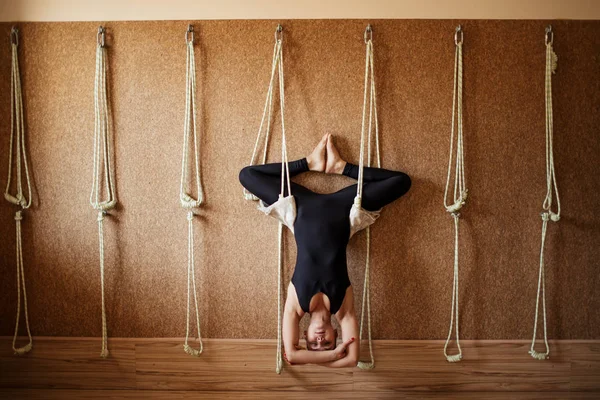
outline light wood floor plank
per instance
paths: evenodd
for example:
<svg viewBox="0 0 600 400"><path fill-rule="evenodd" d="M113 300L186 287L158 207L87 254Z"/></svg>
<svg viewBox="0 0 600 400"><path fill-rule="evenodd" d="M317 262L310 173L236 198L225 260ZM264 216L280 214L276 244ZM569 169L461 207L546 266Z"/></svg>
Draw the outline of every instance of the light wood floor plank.
<svg viewBox="0 0 600 400"><path fill-rule="evenodd" d="M587 400L598 399L598 393L574 392L511 392L508 398L506 393L488 392L453 393L449 392L421 393L383 392L378 393L368 392L300 392L271 391L261 392L228 392L168 391L129 390L73 390L57 389L53 390L11 389L0 389L0 399L25 400L135 400L141 399L154 400L190 400L195 399L206 400L210 399L219 400L231 399L240 400L253 400L257 399L272 400L286 399L291 400L320 400L370 399L427 400L537 400L560 399Z"/></svg>
<svg viewBox="0 0 600 400"><path fill-rule="evenodd" d="M14 355L12 351L12 338L0 338L0 387L46 388L107 389L135 389L135 347L134 342L117 339L109 341L110 356L104 360L99 356L101 345L100 339L79 338L34 338L34 347L28 354L21 356Z"/></svg>
<svg viewBox="0 0 600 400"><path fill-rule="evenodd" d="M17 398L22 395L32 398L67 398L73 393L84 399L97 397L130 399L145 396L150 399L167 398L279 398L283 392L286 398L325 397L330 398L438 398L438 392L446 398L515 398L516 392L525 398L600 398L600 341L551 341L551 359L546 361L533 360L527 353L529 341L462 341L464 360L455 364L446 362L442 353L443 341L375 341L376 369L369 371L354 369L333 370L317 366L286 366L281 376L274 373L275 345L274 340L245 340L205 339L205 352L197 358L184 354L181 339L114 338L109 341L111 356L105 360L99 358L100 340L96 338L36 338L33 352L21 357L11 354L11 338L1 337L0 342L0 390L7 395L0 398ZM104 392L95 389L112 389Z"/></svg>
<svg viewBox="0 0 600 400"><path fill-rule="evenodd" d="M197 358L191 357L183 352L181 342L143 342L136 345L137 384L139 389L164 390L250 390L259 391L272 390L351 391L353 386L352 369L331 369L315 366L298 366L284 369L281 375L275 374L275 347L272 341L221 341L214 340L205 342L203 355Z"/></svg>

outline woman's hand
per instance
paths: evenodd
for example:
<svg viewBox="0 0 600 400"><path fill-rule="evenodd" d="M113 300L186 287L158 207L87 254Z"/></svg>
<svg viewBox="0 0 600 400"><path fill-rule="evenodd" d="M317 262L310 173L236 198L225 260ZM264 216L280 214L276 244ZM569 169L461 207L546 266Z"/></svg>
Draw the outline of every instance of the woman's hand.
<svg viewBox="0 0 600 400"><path fill-rule="evenodd" d="M354 342L355 338L351 338L340 344L333 350L332 350L334 357L334 361L337 360L344 358L347 354L347 348L350 344Z"/></svg>

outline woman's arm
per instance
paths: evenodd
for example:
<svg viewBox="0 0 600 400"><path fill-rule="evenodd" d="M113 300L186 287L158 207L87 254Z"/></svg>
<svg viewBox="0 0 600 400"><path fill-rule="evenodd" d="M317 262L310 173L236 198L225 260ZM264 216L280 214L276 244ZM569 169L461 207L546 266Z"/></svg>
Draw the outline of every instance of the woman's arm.
<svg viewBox="0 0 600 400"><path fill-rule="evenodd" d="M268 163L270 164L254 165L245 167L240 171L239 178L241 184L250 192L259 198L269 206L276 201L281 191L281 163ZM309 171L309 166L306 158L288 162L289 166L290 177L297 175L303 172ZM283 185L285 190L284 194L287 195L287 185Z"/></svg>
<svg viewBox="0 0 600 400"><path fill-rule="evenodd" d="M373 211L378 210L402 196L411 188L411 180L409 176L403 172L371 167L364 167L363 177L364 181L363 187L362 206L369 211ZM358 175L359 167L347 162L344 168L342 174L358 180Z"/></svg>
<svg viewBox="0 0 600 400"><path fill-rule="evenodd" d="M288 287L288 293L284 309L282 332L286 360L291 364L308 364L306 363L320 364L330 362L337 360L345 354L339 346L335 350L323 351L311 351L299 348L299 323L302 315L297 311L300 309L294 285L291 282Z"/></svg>
<svg viewBox="0 0 600 400"><path fill-rule="evenodd" d="M342 339L344 343L349 343L346 347L346 356L340 359L330 362L322 364L322 365L333 368L346 367L355 367L358 362L360 351L360 345L359 340L354 340L358 338L360 333L354 307L354 302L352 286L350 286L347 290L342 306L336 315L342 331Z"/></svg>

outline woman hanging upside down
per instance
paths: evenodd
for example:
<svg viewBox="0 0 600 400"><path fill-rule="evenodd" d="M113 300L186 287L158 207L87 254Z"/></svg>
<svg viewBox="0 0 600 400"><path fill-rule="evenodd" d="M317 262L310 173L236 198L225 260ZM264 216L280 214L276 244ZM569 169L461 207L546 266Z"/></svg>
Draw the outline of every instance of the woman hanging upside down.
<svg viewBox="0 0 600 400"><path fill-rule="evenodd" d="M357 188L355 184L329 194L316 193L292 181L292 193L295 200L297 213L292 226L297 246L297 257L295 270L288 288L283 317L283 338L286 360L291 364L315 363L331 367L353 367L357 365L359 354L359 328L354 306L353 292L347 269L346 248L351 235L350 214ZM378 168L365 167L362 200L362 207L369 211L377 211L405 194L411 186L411 180L406 173ZM343 160L334 145L330 134L326 134L309 156L289 163L289 174L293 176L308 171L324 172L330 174L342 174L358 180L359 167ZM239 178L242 185L268 206L278 201L281 188L281 163L246 166L241 170ZM310 324L304 334L306 349L299 348L299 323L305 312L310 314ZM336 346L337 334L331 323L332 313L336 317L342 330L342 343Z"/></svg>

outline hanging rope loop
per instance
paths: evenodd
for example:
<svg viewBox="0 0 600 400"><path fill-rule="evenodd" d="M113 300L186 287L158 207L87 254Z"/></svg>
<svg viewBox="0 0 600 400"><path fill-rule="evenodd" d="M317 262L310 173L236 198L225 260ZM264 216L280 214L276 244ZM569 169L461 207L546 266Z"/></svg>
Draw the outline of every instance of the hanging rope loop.
<svg viewBox="0 0 600 400"><path fill-rule="evenodd" d="M17 307L15 327L12 345L14 353L20 355L27 353L32 347L32 339L29 324L25 278L24 270L21 222L23 218L23 211L29 208L32 202L32 192L25 136L24 111L18 54L19 36L17 27L13 26L10 33L11 51L11 73L10 96L11 122L8 161L8 174L4 197L8 202L21 208L15 212L16 242L17 298ZM23 293L23 304L26 328L29 341L25 346L17 348L16 344L21 310L21 289ZM12 187L13 177L13 164L15 164L14 173L14 192ZM25 179L23 183L23 174Z"/></svg>
<svg viewBox="0 0 600 400"><path fill-rule="evenodd" d="M353 207L357 209L362 209L362 196L364 180L365 154L366 152L366 166L371 167L372 144L375 140L376 161L377 167L381 169L381 164L377 110L375 77L374 70L373 30L370 24L365 28L364 39L366 47L364 89L359 162L359 173L356 194ZM375 363L372 341L370 294L370 245L371 239L370 226L366 226L366 248L365 273L359 332L359 340L362 342L365 313L367 322L367 333L370 361L358 361L357 367L364 370L374 369ZM372 133L374 127L375 132L374 139Z"/></svg>
<svg viewBox="0 0 600 400"><path fill-rule="evenodd" d="M194 45L194 27L190 24L185 32L186 46L186 79L183 148L182 165L179 196L181 205L187 211L188 231L187 297L186 322L186 334L183 348L186 353L193 356L200 356L203 350L195 274L195 252L193 225L194 213L193 209L199 207L203 202L204 198L203 189L201 184L199 150L200 137L197 130L196 95L196 71ZM190 327L190 306L191 290L193 293L199 348L195 349L189 345ZM193 139L194 166L195 170L194 179L197 191L195 199L190 193L187 186L190 167L189 157L190 149L190 143Z"/></svg>
<svg viewBox="0 0 600 400"><path fill-rule="evenodd" d="M468 193L464 170L464 166L462 98L463 84L462 50L464 35L461 25L456 27L454 35L455 51L452 113L452 122L450 138L450 146L447 177L444 195L444 208L452 216L454 223L454 258L451 314L449 332L444 347L444 354L448 362L459 362L462 358L462 351L459 338L459 291L458 286L459 282L459 212L465 204ZM458 354L448 355L447 350L451 338L454 324L455 326L456 342L458 350ZM448 200L452 175L454 175L452 203ZM456 149L454 145L456 135ZM453 160L454 162L454 174L453 173Z"/></svg>
<svg viewBox="0 0 600 400"><path fill-rule="evenodd" d="M262 116L249 165L255 165L257 161L260 142L264 129L262 164L266 164L271 127L273 108L273 94L275 86L275 78L278 77L279 87L281 127L282 131L281 150L281 187L278 201L285 197L285 186L287 182L288 196L291 196L291 182L289 172L286 135L284 114L285 106L283 51L283 28L279 23L274 33L274 43L269 84ZM277 340L276 363L276 373L280 374L283 367L282 346L282 304L281 299L282 295L283 257L283 224L280 220L278 230L278 261L277 284ZM246 200L259 201L258 197L244 189L243 193Z"/></svg>
<svg viewBox="0 0 600 400"><path fill-rule="evenodd" d="M101 286L102 340L100 357L105 358L109 355L107 340L107 330L104 281L105 268L104 261L104 233L103 221L108 212L116 207L117 202L115 177L113 165L113 151L111 141L111 115L109 107L107 84L108 59L105 44L105 27L99 26L96 36L96 63L94 85L94 119L93 172L92 187L90 195L90 204L97 213L99 245L99 257Z"/></svg>
<svg viewBox="0 0 600 400"><path fill-rule="evenodd" d="M184 128L181 180L180 183L180 201L183 208L195 208L200 206L203 202L204 195L201 183L199 153L199 136L197 130L196 95L196 70L194 46L193 26L189 25L186 31L186 42L187 46L186 61L186 78ZM195 198L189 193L188 186L188 175L190 167L189 163L190 141L193 140L194 163L195 171L194 181L197 192Z"/></svg>
<svg viewBox="0 0 600 400"><path fill-rule="evenodd" d="M558 222L560 219L561 208L555 172L553 150L553 118L552 95L552 74L556 72L558 58L553 48L554 33L550 24L545 30L546 61L545 72L545 117L546 127L545 131L546 153L546 180L547 188L545 197L542 206L543 212L541 213L542 221L542 226L539 270L533 336L531 347L529 353L534 359L543 360L549 358L550 349L547 339L547 327L545 293L545 274L544 255L545 243L548 221ZM534 348L537 334L537 329L539 312L540 296L542 300L543 329L545 349L544 353L537 352ZM556 203L556 211L552 211L552 205L555 197Z"/></svg>

